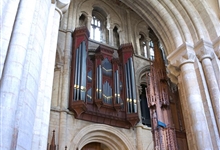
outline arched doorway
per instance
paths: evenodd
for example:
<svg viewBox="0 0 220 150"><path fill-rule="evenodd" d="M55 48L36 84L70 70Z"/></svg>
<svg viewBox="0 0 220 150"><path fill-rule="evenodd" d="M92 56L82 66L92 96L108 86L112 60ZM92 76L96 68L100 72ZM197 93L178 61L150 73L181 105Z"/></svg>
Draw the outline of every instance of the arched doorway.
<svg viewBox="0 0 220 150"><path fill-rule="evenodd" d="M110 150L106 145L98 142L92 142L87 144L81 149L84 150Z"/></svg>
<svg viewBox="0 0 220 150"><path fill-rule="evenodd" d="M124 149L129 150L134 150L135 148L131 141L130 140L124 133L117 129L108 125L102 124L92 124L94 125L89 125L81 129L75 136L72 140L70 147L70 149L87 150L92 150L96 147L101 148L103 148L99 150L120 150ZM87 148L88 149L83 149L83 148Z"/></svg>

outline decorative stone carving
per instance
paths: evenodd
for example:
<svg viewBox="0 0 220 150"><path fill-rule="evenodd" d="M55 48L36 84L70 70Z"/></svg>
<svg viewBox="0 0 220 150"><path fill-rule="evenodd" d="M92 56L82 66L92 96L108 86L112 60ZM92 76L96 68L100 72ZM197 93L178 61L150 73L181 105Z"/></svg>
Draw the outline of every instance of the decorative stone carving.
<svg viewBox="0 0 220 150"><path fill-rule="evenodd" d="M180 69L170 64L169 63L168 68L170 72L170 74L171 74L176 77L178 77L180 73Z"/></svg>
<svg viewBox="0 0 220 150"><path fill-rule="evenodd" d="M196 44L195 48L196 54L200 61L201 61L206 58L212 59L214 55L213 50L212 44L207 42L202 39Z"/></svg>
<svg viewBox="0 0 220 150"><path fill-rule="evenodd" d="M68 10L70 2L70 0L57 0L56 7L58 7L62 12L63 13L64 13Z"/></svg>
<svg viewBox="0 0 220 150"><path fill-rule="evenodd" d="M182 44L180 47L179 47L172 53L167 57L171 65L172 65L178 68L182 65L186 63L193 63L195 59L195 53L192 46L187 43Z"/></svg>
<svg viewBox="0 0 220 150"><path fill-rule="evenodd" d="M172 74L170 73L169 72L168 76L172 83L173 82L174 84L178 84L178 78Z"/></svg>

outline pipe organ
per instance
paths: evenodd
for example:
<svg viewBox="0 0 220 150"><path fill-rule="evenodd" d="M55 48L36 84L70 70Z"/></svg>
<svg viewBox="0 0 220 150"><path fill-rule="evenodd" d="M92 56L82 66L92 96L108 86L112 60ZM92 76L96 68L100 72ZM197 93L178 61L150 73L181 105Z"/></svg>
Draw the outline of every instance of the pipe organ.
<svg viewBox="0 0 220 150"><path fill-rule="evenodd" d="M139 120L137 112L136 89L133 60L133 48L131 44L127 44L121 45L120 49L118 50L119 56L118 58L113 58L113 53L118 51L111 48L103 45L99 45L99 47L94 51L92 55L88 55L88 31L85 27L81 27L76 29L73 33L73 44L71 76L69 107L70 110L74 112L76 118L89 121L100 123L108 124L114 126L120 127L127 128L133 127Z"/></svg>

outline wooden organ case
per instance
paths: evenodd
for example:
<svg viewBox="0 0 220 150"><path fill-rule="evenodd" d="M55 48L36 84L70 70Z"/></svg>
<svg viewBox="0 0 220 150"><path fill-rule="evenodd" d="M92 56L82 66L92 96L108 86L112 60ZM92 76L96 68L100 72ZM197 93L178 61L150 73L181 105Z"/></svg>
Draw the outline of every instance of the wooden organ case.
<svg viewBox="0 0 220 150"><path fill-rule="evenodd" d="M188 150L186 136L181 109L179 100L178 91L174 90L171 90L170 82L166 74L166 70L165 65L163 59L162 52L159 47L159 41L151 29L150 31L150 37L152 40L154 47L154 54L155 58L151 66L150 73L147 74L147 78L149 79L149 84L146 90L147 95L148 106L150 111L151 117L151 121L152 131L154 143L154 150Z"/></svg>
<svg viewBox="0 0 220 150"><path fill-rule="evenodd" d="M120 127L127 128L133 127L139 120L137 109L136 96L136 91L133 62L132 58L133 54L133 48L131 44L126 44L122 45L118 51L119 55L119 58L113 58L114 49L101 45L95 50L93 55L88 55L88 37L89 33L86 27L81 27L74 30L73 35L72 63L71 72L70 90L69 105L69 109L74 112L75 117L78 119Z"/></svg>

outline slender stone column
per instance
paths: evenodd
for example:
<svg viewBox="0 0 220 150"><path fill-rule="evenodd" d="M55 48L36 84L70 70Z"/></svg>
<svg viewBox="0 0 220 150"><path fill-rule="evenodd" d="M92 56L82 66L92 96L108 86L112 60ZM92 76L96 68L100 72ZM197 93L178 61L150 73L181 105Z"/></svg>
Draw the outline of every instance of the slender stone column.
<svg viewBox="0 0 220 150"><path fill-rule="evenodd" d="M91 25L92 17L91 15L86 16L88 17L87 28L91 33L90 29ZM90 38L91 38L91 37L90 36Z"/></svg>
<svg viewBox="0 0 220 150"><path fill-rule="evenodd" d="M202 62L202 66L204 71L205 76L209 91L212 103L212 107L213 107L217 124L219 133L220 135L220 91L218 87L217 81L215 75L211 60L211 54L205 54L207 55L200 56L200 61Z"/></svg>
<svg viewBox="0 0 220 150"><path fill-rule="evenodd" d="M197 56L201 62L205 77L208 88L208 92L210 96L211 101L213 110L214 110L215 118L218 130L218 134L220 134L220 90L218 84L217 78L215 73L214 70L213 65L211 60L214 59L215 55L213 48L211 44L203 40L201 40L196 44L196 48L195 49L197 53Z"/></svg>
<svg viewBox="0 0 220 150"><path fill-rule="evenodd" d="M207 122L203 105L199 87L194 66L194 61L195 57L194 54L188 54L188 59L183 58L183 60L180 67L181 71L184 88L187 96L186 99L186 103L188 103L189 108L189 112L191 116L192 121L191 122L191 127L193 130L196 143L198 149L208 149L212 147L210 134L209 133Z"/></svg>
<svg viewBox="0 0 220 150"><path fill-rule="evenodd" d="M178 69L180 69L180 75L178 78L178 83L182 83L180 88L183 93L184 91L184 98L182 99L181 100L183 104L187 104L185 110L189 111L187 112L189 113L183 113L184 119L189 118L187 122L185 121L187 124L186 132L191 133L191 137L187 134L187 138L192 138L192 141L195 141L193 146L192 144L189 148L194 149L214 149L212 143L211 135L209 129L207 119L205 114L205 110L203 104L202 97L198 80L194 64L196 58L194 52L193 47L192 47L186 43L181 46L173 53L169 56L168 57L168 61L169 59L171 65L175 66ZM189 116L188 115L190 115L190 119Z"/></svg>
<svg viewBox="0 0 220 150"><path fill-rule="evenodd" d="M66 42L65 46L64 55L64 63L63 70L62 81L62 85L61 89L62 89L61 93L62 93L61 97L61 101L60 108L62 110L67 110L68 106L69 96L69 89L70 77L70 73L71 71L69 65L70 67L71 61L71 55L72 41L71 32L67 32L66 35L65 42ZM66 140L67 134L66 129L67 119L67 113L66 111L62 111L61 113L60 111L60 118L59 135L59 148L62 149L64 148L66 144L67 144L65 138Z"/></svg>
<svg viewBox="0 0 220 150"><path fill-rule="evenodd" d="M114 42L113 37L114 39L113 32L113 28L112 25L109 29L109 45L114 46Z"/></svg>
<svg viewBox="0 0 220 150"><path fill-rule="evenodd" d="M0 16L1 24L0 32L1 34L1 42L0 59L0 78L1 78L4 65L10 40L12 34L14 22L15 22L16 15L18 10L18 5L19 7L20 0L12 0L6 1L8 0L3 0L0 2L1 6L0 8L1 10Z"/></svg>

